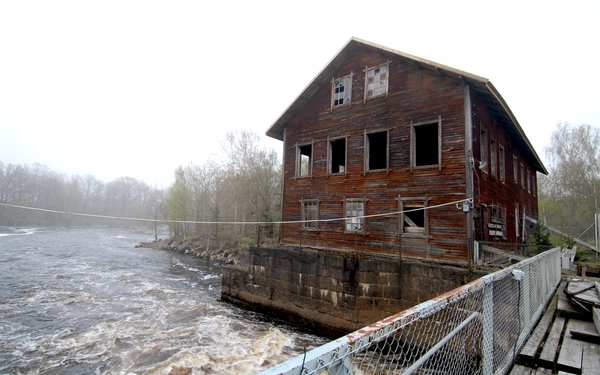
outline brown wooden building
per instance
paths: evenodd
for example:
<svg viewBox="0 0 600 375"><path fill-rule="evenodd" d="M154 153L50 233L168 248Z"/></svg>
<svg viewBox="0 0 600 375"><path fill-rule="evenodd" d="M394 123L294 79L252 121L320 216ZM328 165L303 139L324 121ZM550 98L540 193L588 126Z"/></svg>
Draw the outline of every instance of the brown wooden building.
<svg viewBox="0 0 600 375"><path fill-rule="evenodd" d="M524 214L537 218L536 172L548 173L509 107L489 80L478 76L361 40L353 38L316 77L268 131L268 136L284 141L283 220L327 219L368 215L437 205L472 197L475 206L467 213L455 205L416 211L394 216L326 222L283 225L280 232L280 244L400 254L405 256L462 263L468 262L473 239L516 244L522 236L519 225Z"/></svg>

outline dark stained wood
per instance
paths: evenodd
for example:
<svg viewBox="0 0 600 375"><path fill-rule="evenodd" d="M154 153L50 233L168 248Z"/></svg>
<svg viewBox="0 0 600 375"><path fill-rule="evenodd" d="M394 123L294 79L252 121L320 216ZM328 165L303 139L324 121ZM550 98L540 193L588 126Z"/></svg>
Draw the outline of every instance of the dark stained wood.
<svg viewBox="0 0 600 375"><path fill-rule="evenodd" d="M319 215L321 219L345 217L344 200L350 198L366 199L366 215L399 211L398 198L426 197L430 206L467 198L466 188L464 81L431 70L427 70L396 55L373 47L361 46L346 52L344 62L333 73L331 78L352 74L352 98L350 106L331 109L331 86L325 83L286 122L284 144L283 220L301 220L301 199L315 199L319 200ZM468 260L466 218L463 211L453 205L429 211L427 217L428 234L419 236L412 233L401 233L400 217L367 218L364 233L347 233L342 221L319 223L318 229L304 230L301 224L281 225L280 244L318 248L350 249L357 251L392 253L406 256L466 264ZM485 205L500 203L510 212L516 199L529 209L527 215L537 217L537 201L535 197L510 183L512 155L513 150L524 156L523 141L515 138L514 132L508 130L507 118L494 114L481 94L473 93L478 120L485 118L505 145L507 184L498 185L478 173L479 185L475 188L478 212L485 212ZM441 118L440 148L441 152L441 165L411 168L411 124L437 120ZM365 133L379 129L388 131L388 170L374 172L365 171ZM389 88L388 95L364 101L364 68L389 62ZM329 175L328 170L328 140L337 137L346 137L346 172L341 175ZM312 176L296 178L296 145L307 143L313 144ZM516 242L509 229L505 242ZM478 129L474 124L473 136L478 139ZM529 162L523 156L522 160L533 171ZM480 240L488 238L480 236L475 238Z"/></svg>
<svg viewBox="0 0 600 375"><path fill-rule="evenodd" d="M543 349L540 355L540 364L547 368L553 368L555 359L558 351L559 345L560 340L563 329L565 323L565 319L559 316L557 316L554 321L548 336L544 344Z"/></svg>

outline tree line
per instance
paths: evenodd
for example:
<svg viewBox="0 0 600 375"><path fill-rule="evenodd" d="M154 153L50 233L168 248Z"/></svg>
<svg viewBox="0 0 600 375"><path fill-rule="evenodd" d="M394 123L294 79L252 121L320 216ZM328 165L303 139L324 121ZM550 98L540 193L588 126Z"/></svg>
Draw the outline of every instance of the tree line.
<svg viewBox="0 0 600 375"><path fill-rule="evenodd" d="M583 233L582 239L594 245L594 228L582 233L593 223L593 213L600 209L600 129L587 125L571 125L567 123L560 123L552 134L550 144L546 150L546 158L549 171L549 176L541 175L539 181L539 216L542 221L575 237Z"/></svg>
<svg viewBox="0 0 600 375"><path fill-rule="evenodd" d="M4 202L53 210L76 212L115 216L144 217L153 217L156 210L160 210L164 192L132 177L121 177L109 182L104 182L90 175L85 176L60 174L41 164L14 164L0 162L0 202ZM61 226L95 224L113 224L105 220L95 219L23 210L14 208L0 207L0 226Z"/></svg>

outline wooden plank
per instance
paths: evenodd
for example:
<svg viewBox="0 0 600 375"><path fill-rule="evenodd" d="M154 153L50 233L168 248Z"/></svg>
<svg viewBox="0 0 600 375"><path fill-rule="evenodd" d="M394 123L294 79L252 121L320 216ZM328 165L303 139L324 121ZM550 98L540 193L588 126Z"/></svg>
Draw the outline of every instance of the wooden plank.
<svg viewBox="0 0 600 375"><path fill-rule="evenodd" d="M594 344L588 343L584 343L583 346L582 371L582 375L600 375L600 346Z"/></svg>
<svg viewBox="0 0 600 375"><path fill-rule="evenodd" d="M535 370L531 369L531 368L520 365L514 365L512 371L511 369L510 375L528 375L532 374Z"/></svg>
<svg viewBox="0 0 600 375"><path fill-rule="evenodd" d="M539 367L541 368L537 368L534 372L533 370L531 374L538 375L552 375L552 373L553 373L551 369L547 369L543 368Z"/></svg>
<svg viewBox="0 0 600 375"><path fill-rule="evenodd" d="M543 316L526 342L518 356L519 363L523 364L534 365L536 352L537 353L541 343L550 327L556 309L557 299L556 293L555 295L549 304Z"/></svg>
<svg viewBox="0 0 600 375"><path fill-rule="evenodd" d="M558 314L563 317L584 320L586 319L586 315L575 308L568 299L561 289L558 294L557 311Z"/></svg>
<svg viewBox="0 0 600 375"><path fill-rule="evenodd" d="M544 344L540 357L540 363L544 364L544 367L553 368L555 359L558 347L565 322L565 318L557 316L554 321L547 339Z"/></svg>
<svg viewBox="0 0 600 375"><path fill-rule="evenodd" d="M566 334L563 339L557 363L557 367L562 370L580 372L582 366L583 342L574 339L568 334ZM567 324L567 332L574 330L582 330L582 324L583 322L575 320L570 320Z"/></svg>
<svg viewBox="0 0 600 375"><path fill-rule="evenodd" d="M593 308L592 312L593 318L593 320L597 333L600 334L600 308Z"/></svg>

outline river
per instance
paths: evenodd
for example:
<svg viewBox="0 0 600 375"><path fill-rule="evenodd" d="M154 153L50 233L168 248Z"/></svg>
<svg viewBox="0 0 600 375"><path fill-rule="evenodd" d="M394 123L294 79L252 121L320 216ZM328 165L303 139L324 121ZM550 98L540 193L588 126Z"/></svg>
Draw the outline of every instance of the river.
<svg viewBox="0 0 600 375"><path fill-rule="evenodd" d="M301 332L281 322L275 322L260 314L253 313L219 301L220 289L220 267L197 258L165 251L133 248L135 244L152 236L148 233L114 229L27 229L0 233L0 374L168 374L173 366L193 368L193 374L250 374L325 342L323 338Z"/></svg>

